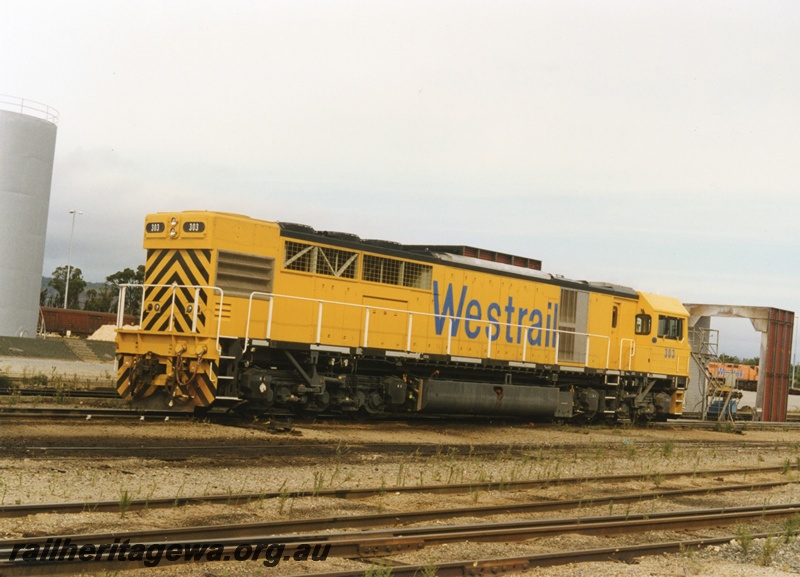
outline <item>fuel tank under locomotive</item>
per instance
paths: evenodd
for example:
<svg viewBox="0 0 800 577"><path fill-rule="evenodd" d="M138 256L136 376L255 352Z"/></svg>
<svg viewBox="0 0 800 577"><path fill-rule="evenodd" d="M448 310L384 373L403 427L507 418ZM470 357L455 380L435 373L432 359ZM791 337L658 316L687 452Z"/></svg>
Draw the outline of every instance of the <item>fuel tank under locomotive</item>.
<svg viewBox="0 0 800 577"><path fill-rule="evenodd" d="M430 379L421 383L417 410L424 413L486 415L533 417L560 417L567 418L572 416L573 394L568 391L562 391L555 387L545 387L482 383Z"/></svg>

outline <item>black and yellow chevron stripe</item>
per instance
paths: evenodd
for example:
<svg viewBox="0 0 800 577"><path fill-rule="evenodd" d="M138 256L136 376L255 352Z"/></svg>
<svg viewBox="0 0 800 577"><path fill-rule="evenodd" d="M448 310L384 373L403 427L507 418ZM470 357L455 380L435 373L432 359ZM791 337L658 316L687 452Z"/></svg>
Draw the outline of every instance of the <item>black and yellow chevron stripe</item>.
<svg viewBox="0 0 800 577"><path fill-rule="evenodd" d="M133 396L133 388L130 380L131 374L131 363L127 362L128 356L124 355L118 355L117 384L117 390L119 395L123 398L128 399Z"/></svg>
<svg viewBox="0 0 800 577"><path fill-rule="evenodd" d="M200 407L207 407L215 400L217 388L212 375L213 363L204 361L196 374L190 376L184 372L179 379L174 374L168 380L166 385L157 385L148 379L142 380L136 373L135 368L138 358L128 355L118 355L117 389L118 393L122 398L135 401L147 398L158 392L167 393L162 398L166 407L172 397L180 402ZM171 396L174 391L175 397Z"/></svg>
<svg viewBox="0 0 800 577"><path fill-rule="evenodd" d="M186 389L186 393L191 396L192 401L196 406L205 407L209 406L216 399L217 388L216 384L211 380L211 375L203 372L197 374L192 383Z"/></svg>
<svg viewBox="0 0 800 577"><path fill-rule="evenodd" d="M185 333L191 333L193 314L189 305L194 306L195 294L194 286L209 286L211 263L211 250L172 250L149 250L147 256L145 285L167 285L150 287L145 290L144 303L143 329L149 331ZM197 332L201 333L205 330L206 317L201 312L208 307L209 291L203 288L198 295Z"/></svg>
<svg viewBox="0 0 800 577"><path fill-rule="evenodd" d="M141 357L133 355L117 355L118 364L117 375L117 391L122 398L129 399L143 398L148 397L156 391L159 387L153 384L152 379L142 379L137 373L136 367Z"/></svg>

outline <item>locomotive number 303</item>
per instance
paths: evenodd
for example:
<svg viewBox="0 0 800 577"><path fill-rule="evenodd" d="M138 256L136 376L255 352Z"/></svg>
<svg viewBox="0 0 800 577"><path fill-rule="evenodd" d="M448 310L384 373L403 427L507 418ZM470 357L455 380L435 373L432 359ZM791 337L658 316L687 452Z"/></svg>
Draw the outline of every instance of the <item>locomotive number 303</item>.
<svg viewBox="0 0 800 577"><path fill-rule="evenodd" d="M205 229L205 223L196 221L188 221L183 224L183 232L196 233L203 232Z"/></svg>

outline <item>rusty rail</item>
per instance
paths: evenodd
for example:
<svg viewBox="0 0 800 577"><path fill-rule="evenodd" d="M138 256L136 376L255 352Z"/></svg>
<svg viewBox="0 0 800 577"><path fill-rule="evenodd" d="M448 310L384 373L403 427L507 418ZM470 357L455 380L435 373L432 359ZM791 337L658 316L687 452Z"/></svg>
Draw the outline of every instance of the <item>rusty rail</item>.
<svg viewBox="0 0 800 577"><path fill-rule="evenodd" d="M680 530L715 527L748 521L790 517L800 514L800 502L718 509L688 510L647 514L516 521L509 522L394 529L349 533L299 534L292 535L242 532L239 526L214 527L213 542L223 548L223 559L227 561L244 539L252 547L279 544L305 544L313 549L325 548L326 557L367 558L389 555L457 542L509 542L570 533L612 535L649 531ZM174 534L165 539L163 530L133 533L109 533L98 539L97 535L37 537L37 542L61 543L68 539L75 545L91 544L97 546L130 541L146 546L158 544L168 549L172 546L180 547L196 539L208 539L208 535L199 535L194 528L176 530ZM27 574L51 574L75 570L81 561L27 561L0 561L0 570L3 575ZM111 568L115 570L141 567L142 563L136 560L92 560L92 570ZM7 560L16 545L33 541L29 539L0 541L0 559ZM568 552L568 557L575 561L575 552Z"/></svg>
<svg viewBox="0 0 800 577"><path fill-rule="evenodd" d="M769 466L761 467L619 475L588 477L554 478L518 481L372 488L333 489L314 491L268 492L139 499L131 500L126 506L126 511L131 512L144 509L180 507L195 504L239 504L267 499L316 497L354 499L380 496L385 494L402 493L462 494L480 491L516 491L568 484L616 482L687 477L698 477L784 473L797 467ZM717 488L707 487L682 490L671 490L604 497L591 497L565 501L553 501L523 504L531 511L562 510L572 508L627 502L662 496L686 495L773 487L797 482L790 480L766 483L730 485ZM52 503L6 504L0 505L0 517L18 517L42 513L120 512L120 504L117 499ZM482 509L493 510L492 506L466 509L474 513ZM506 505L500 508L509 510L514 506ZM413 514L425 515L424 511ZM395 518L403 513L394 513Z"/></svg>

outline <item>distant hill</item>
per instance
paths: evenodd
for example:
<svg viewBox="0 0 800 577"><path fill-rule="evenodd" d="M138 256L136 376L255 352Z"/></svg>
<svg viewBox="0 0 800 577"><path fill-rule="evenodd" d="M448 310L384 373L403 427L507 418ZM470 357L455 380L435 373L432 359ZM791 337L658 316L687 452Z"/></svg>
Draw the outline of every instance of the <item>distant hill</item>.
<svg viewBox="0 0 800 577"><path fill-rule="evenodd" d="M79 303L82 305L85 300L85 294L87 290L92 289L98 290L103 287L106 283L90 282L87 281L85 288L79 299ZM52 278L43 276L41 283L40 290L46 290L47 292L48 298L54 298L57 296L57 292L47 285Z"/></svg>

